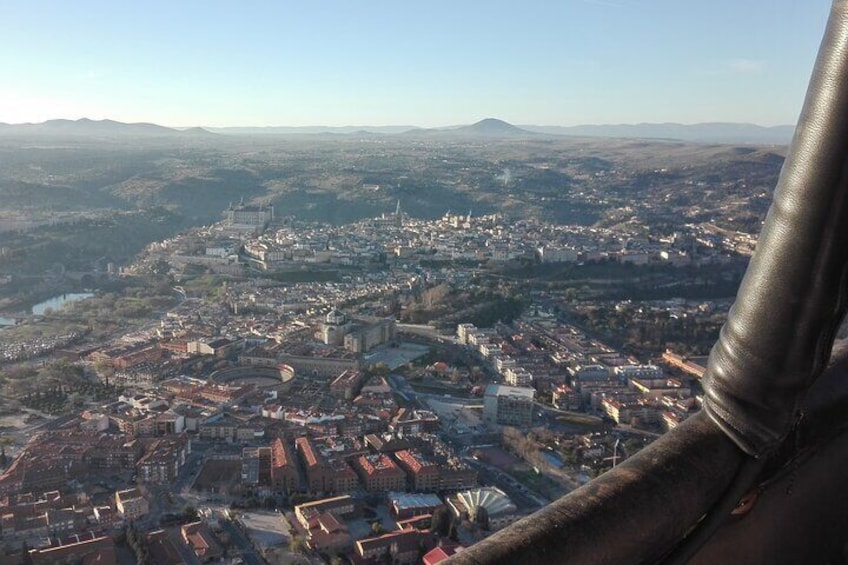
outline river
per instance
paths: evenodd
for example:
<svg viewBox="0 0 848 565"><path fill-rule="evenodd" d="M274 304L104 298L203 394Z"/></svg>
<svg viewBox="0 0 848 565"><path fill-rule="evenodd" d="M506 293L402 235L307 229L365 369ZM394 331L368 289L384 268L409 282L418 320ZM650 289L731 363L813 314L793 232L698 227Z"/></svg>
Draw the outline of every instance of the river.
<svg viewBox="0 0 848 565"><path fill-rule="evenodd" d="M68 303L79 301L88 298L93 297L95 293L87 292L77 292L73 293L66 293L52 297L36 304L30 309L30 315L39 316L43 315L47 309L56 310L60 309ZM0 316L0 328L16 325L18 320L8 317Z"/></svg>
<svg viewBox="0 0 848 565"><path fill-rule="evenodd" d="M43 315L47 309L56 310L60 309L65 305L69 303L78 301L95 296L94 294L89 292L81 292L79 293L67 293L50 298L37 304L32 307L31 312L32 315Z"/></svg>

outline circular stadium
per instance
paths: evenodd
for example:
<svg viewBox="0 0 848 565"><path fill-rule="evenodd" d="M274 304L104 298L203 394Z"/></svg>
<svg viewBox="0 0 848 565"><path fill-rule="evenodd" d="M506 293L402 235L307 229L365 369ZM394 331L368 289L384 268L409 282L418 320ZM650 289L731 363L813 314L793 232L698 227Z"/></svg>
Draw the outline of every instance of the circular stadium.
<svg viewBox="0 0 848 565"><path fill-rule="evenodd" d="M288 390L295 375L295 371L291 366L284 364L273 366L239 366L216 371L209 376L209 380L218 384L239 385L245 385L250 384L262 389Z"/></svg>

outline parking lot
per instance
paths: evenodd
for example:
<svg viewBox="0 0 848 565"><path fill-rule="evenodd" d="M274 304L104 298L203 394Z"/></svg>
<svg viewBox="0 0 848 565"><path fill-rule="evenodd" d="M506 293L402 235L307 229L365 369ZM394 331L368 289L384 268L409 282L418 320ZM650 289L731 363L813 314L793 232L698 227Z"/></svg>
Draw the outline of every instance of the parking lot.
<svg viewBox="0 0 848 565"><path fill-rule="evenodd" d="M264 511L251 511L239 515L239 520L244 526L245 530L256 546L261 549L288 544L292 536L289 525L282 514L276 512Z"/></svg>

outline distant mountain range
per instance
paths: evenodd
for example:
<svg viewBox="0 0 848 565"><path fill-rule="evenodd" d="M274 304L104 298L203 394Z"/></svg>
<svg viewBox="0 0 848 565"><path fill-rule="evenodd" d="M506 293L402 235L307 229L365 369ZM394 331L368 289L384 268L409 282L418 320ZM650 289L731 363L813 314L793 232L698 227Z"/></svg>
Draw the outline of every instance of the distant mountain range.
<svg viewBox="0 0 848 565"><path fill-rule="evenodd" d="M238 126L234 127L208 127L204 129L214 133L225 134L254 135L279 135L320 134L357 135L372 134L396 134L405 132L416 128L416 126L406 125L398 126L281 126L247 127Z"/></svg>
<svg viewBox="0 0 848 565"><path fill-rule="evenodd" d="M784 145L790 143L795 126L785 125L768 127L739 123L702 123L698 124L654 123L608 125L552 126L526 125L517 126L498 119L488 118L473 124L440 128L420 128L413 126L353 126L331 127L314 126L296 127L276 127L170 128L151 123L126 123L110 120L93 120L84 118L77 120L56 119L40 123L10 124L0 123L0 135L50 135L108 137L212 136L216 134L239 135L343 135L347 136L390 135L419 136L433 139L471 137L502 138L531 137L540 135L557 136L655 139L707 143L735 143L769 145Z"/></svg>
<svg viewBox="0 0 848 565"><path fill-rule="evenodd" d="M125 123L107 119L101 120L93 120L86 118L76 120L58 119L37 123L10 124L0 123L0 135L44 135L110 137L126 137L132 136L150 137L184 135L215 135L205 129L198 127L183 129L175 129L151 123Z"/></svg>
<svg viewBox="0 0 848 565"><path fill-rule="evenodd" d="M790 142L795 130L795 125L783 125L767 127L744 123L709 122L694 124L664 123L650 123L607 125L551 126L521 125L525 130L543 134L590 137L661 139L714 143L741 143L786 145Z"/></svg>
<svg viewBox="0 0 848 565"><path fill-rule="evenodd" d="M499 119L491 118L487 118L470 125L455 126L443 128L414 128L403 133L406 135L436 137L487 137L491 138L512 137L525 137L538 135L536 133L523 129Z"/></svg>
<svg viewBox="0 0 848 565"><path fill-rule="evenodd" d="M470 125L451 126L442 128L421 128L413 126L366 126L322 127L318 126L249 128L245 127L205 128L216 133L227 134L274 134L278 135L307 134L337 134L358 136L379 134L386 135L402 134L406 136L424 136L429 138L448 137L529 137L540 134L559 136L585 137L624 138L674 140L705 143L731 143L785 145L791 141L795 126L789 125L765 127L752 124L715 122L694 124L662 123L562 126L514 125L499 119L487 118Z"/></svg>

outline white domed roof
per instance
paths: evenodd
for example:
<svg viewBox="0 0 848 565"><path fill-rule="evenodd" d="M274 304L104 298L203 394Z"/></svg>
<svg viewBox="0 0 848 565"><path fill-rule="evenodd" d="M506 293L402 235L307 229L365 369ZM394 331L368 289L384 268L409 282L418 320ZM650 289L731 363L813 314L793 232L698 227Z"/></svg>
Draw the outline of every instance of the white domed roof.
<svg viewBox="0 0 848 565"><path fill-rule="evenodd" d="M501 514L508 514L516 512L517 507L504 492L499 489L491 487L486 487L460 493L458 495L471 513L475 513L473 509L480 507L486 508L490 517L494 517Z"/></svg>

